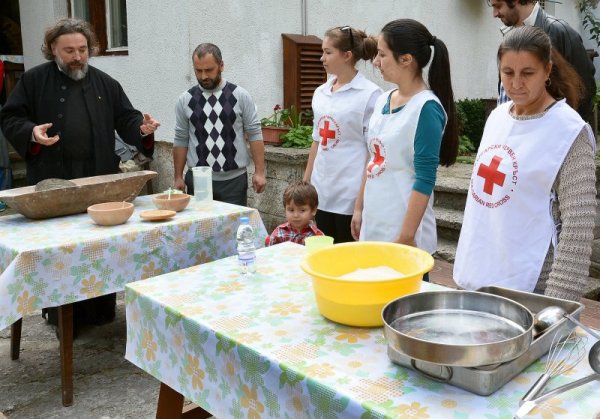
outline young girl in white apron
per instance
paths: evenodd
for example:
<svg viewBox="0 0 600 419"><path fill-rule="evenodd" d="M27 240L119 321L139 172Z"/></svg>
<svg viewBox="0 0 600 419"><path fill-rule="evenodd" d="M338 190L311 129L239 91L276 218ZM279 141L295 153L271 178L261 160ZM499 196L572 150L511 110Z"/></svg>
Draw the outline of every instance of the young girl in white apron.
<svg viewBox="0 0 600 419"><path fill-rule="evenodd" d="M514 28L505 38L498 51L498 60L502 82L512 100L493 111L487 122L474 166L454 268L454 278L463 288L474 289L490 285L543 293L550 296L579 301L587 282L596 206L594 150L595 141L590 128L575 111L579 98L577 85L581 83L575 72L559 55L552 52L548 36L539 27Z"/></svg>
<svg viewBox="0 0 600 419"><path fill-rule="evenodd" d="M316 89L313 96L312 107L314 116L313 143L311 148L304 178L316 187L319 197L319 205L316 216L316 224L325 234L333 237L336 243L353 241L350 228L350 223L359 189L367 157L366 133L375 102L381 91L378 86L364 77L355 67L357 61L371 59L376 55L376 39L359 30L345 26L329 29L325 34L322 46L323 52L321 59L327 72L331 76L327 82Z"/></svg>
<svg viewBox="0 0 600 419"><path fill-rule="evenodd" d="M450 78L450 70L447 50L445 44L430 33L421 23L408 19L401 19L387 24L383 29L378 42L378 54L373 64L379 68L385 80L396 84L398 88L384 94L378 99L369 127L369 147L370 157L363 179L364 191L357 203L352 225L354 235L362 240L397 242L418 247L432 253L436 250L436 226L432 207L433 201L433 189L438 164L450 165L455 161L458 144L453 96ZM422 72L424 67L429 64L433 51L434 59L429 69L428 83L423 79Z"/></svg>

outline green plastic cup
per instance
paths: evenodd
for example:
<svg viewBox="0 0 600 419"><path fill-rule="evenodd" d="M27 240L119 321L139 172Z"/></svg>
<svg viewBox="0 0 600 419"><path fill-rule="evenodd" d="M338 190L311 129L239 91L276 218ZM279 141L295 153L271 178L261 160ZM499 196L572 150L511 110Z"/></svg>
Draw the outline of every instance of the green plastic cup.
<svg viewBox="0 0 600 419"><path fill-rule="evenodd" d="M313 253L313 252L322 248L332 246L334 241L334 237L322 235L324 236L314 236L308 237L304 240L306 249L309 253Z"/></svg>

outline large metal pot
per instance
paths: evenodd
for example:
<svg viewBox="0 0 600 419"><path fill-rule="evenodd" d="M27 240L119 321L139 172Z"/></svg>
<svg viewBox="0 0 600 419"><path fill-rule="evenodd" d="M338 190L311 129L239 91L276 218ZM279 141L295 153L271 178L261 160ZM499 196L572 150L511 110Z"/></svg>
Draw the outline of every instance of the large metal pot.
<svg viewBox="0 0 600 419"><path fill-rule="evenodd" d="M533 314L524 306L510 299L490 294L473 291L434 291L413 294L396 299L385 306L382 312L384 324L384 333L390 347L414 359L450 366L473 367L501 363L517 358L527 350L532 342Z"/></svg>

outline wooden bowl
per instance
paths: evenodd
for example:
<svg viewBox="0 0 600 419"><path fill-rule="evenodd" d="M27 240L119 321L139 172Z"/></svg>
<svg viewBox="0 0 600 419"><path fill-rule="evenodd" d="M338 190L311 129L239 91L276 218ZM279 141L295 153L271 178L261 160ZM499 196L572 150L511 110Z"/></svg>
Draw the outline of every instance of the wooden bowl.
<svg viewBox="0 0 600 419"><path fill-rule="evenodd" d="M105 203L95 204L88 207L87 212L94 222L99 225L106 226L111 226L125 223L131 216L134 210L134 204L127 202L107 202Z"/></svg>
<svg viewBox="0 0 600 419"><path fill-rule="evenodd" d="M147 182L157 176L157 171L145 171L121 173L83 178L73 179L67 183L49 182L42 181L38 185L11 189L0 191L0 199L17 212L31 219L44 219L73 214L84 213L90 205L107 202L133 201Z"/></svg>
<svg viewBox="0 0 600 419"><path fill-rule="evenodd" d="M178 212L181 211L187 207L191 199L191 195L183 194L174 194L172 193L169 200L169 195L167 194L156 195L152 197L154 204L158 209L163 210L169 210Z"/></svg>

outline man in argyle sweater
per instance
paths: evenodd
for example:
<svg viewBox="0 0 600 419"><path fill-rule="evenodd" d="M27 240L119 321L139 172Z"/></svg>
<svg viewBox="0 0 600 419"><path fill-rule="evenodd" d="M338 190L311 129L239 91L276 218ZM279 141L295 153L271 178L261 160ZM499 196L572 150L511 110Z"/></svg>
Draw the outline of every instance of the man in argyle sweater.
<svg viewBox="0 0 600 419"><path fill-rule="evenodd" d="M214 44L204 43L196 47L192 56L193 64L198 84L181 94L176 105L176 121L173 154L175 175L174 187L194 194L192 171L188 170L184 178L183 174L186 164L189 169L198 166L208 166L212 168L213 196L215 200L246 206L248 185L246 169L251 157L256 168L252 178L253 189L258 193L263 192L266 184L264 158L264 148L260 123L253 100L246 90L223 79L221 75L224 65L220 49ZM249 141L251 156L248 152L245 140L246 136Z"/></svg>

